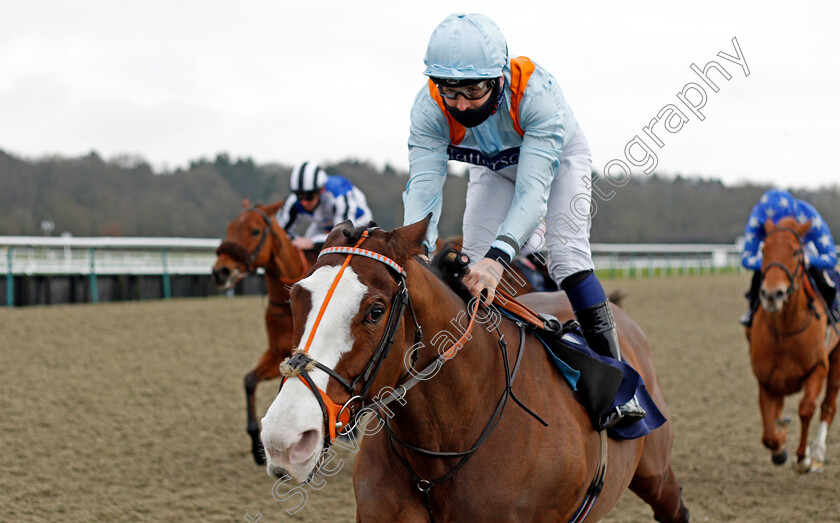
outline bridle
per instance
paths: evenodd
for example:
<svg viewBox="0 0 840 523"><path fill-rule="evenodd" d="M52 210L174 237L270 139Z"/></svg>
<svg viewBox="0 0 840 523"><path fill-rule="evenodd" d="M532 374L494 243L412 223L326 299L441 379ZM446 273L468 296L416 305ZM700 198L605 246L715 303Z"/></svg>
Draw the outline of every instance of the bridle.
<svg viewBox="0 0 840 523"><path fill-rule="evenodd" d="M510 367L506 340L496 325L505 373L505 388L488 422L471 448L465 451L444 452L422 448L407 442L395 434L379 411L395 400L404 404L404 397L411 388L434 375L441 365L453 358L470 338L481 302L475 299L468 325L461 338L420 371L411 371L411 378L404 377L387 397L371 401L367 398L373 382L390 350L406 306L410 307L415 326L414 348L422 341L422 330L418 322L406 283L406 272L400 265L386 256L359 247L369 236L371 229L365 229L354 247L345 246L333 247L322 250L319 257L331 254L347 254L326 295L304 347L295 351L292 357L286 359L280 366L282 380L280 391L288 378L297 377L313 392L321 408L324 433L324 450L328 449L339 434L348 434L362 413L370 412L382 419L393 455L397 457L411 476L418 490L423 494L430 521L434 522L430 491L434 487L448 481L462 468L497 427L509 398L530 415L547 427L547 423L520 401L513 392L513 383L519 369L524 352L525 332L528 323L509 316L519 328L519 348L513 368ZM353 256L362 256L384 263L396 275L398 290L392 302L388 322L377 347L364 369L355 379L349 381L332 369L314 360L307 355L319 323L343 273ZM600 431L599 459L596 472L581 504L570 521L576 523L584 521L601 492L606 471L607 436L605 431ZM396 451L397 444L405 449L429 457L459 459L443 476L432 479L421 479L406 458ZM340 383L350 395L350 400L339 406L320 388L315 384L309 373L316 369L321 370ZM412 367L416 360L416 351L412 351ZM362 390L356 395L356 390L363 381Z"/></svg>
<svg viewBox="0 0 840 523"><path fill-rule="evenodd" d="M761 281L763 282L769 269L776 267L784 271L790 282L783 294L782 301L784 302L799 288L798 277L804 270L804 255L802 245L802 239L798 231L788 227L776 227L767 234L768 237L778 232L788 232L793 234L796 238L800 246L796 251L797 260L796 267L792 273L787 266L780 262L772 261L767 263L762 267L761 274Z"/></svg>
<svg viewBox="0 0 840 523"><path fill-rule="evenodd" d="M804 274L804 256L802 244L802 239L798 231L788 227L776 227L767 234L768 237L777 232L791 232L796 238L800 245L799 249L796 250L797 262L795 269L792 273L783 263L774 261L768 263L762 267L761 276L762 283L768 270L775 267L782 269L788 278L790 282L788 286L782 294L782 301L784 304L799 287L798 278L800 273ZM770 324L767 324L767 328L777 337L785 337L797 335L805 331L812 323L814 316L809 315L807 320L803 326L790 331L780 332ZM809 303L815 314L817 310L813 308L813 303Z"/></svg>
<svg viewBox="0 0 840 523"><path fill-rule="evenodd" d="M416 329L415 334L416 343L422 339L422 331L417 321L405 281L406 274L403 268L393 260L383 255L359 247L369 236L371 230L365 229L354 247L343 246L324 249L319 254L319 258L331 254L348 254L334 279L317 316L309 336L303 348L296 349L293 355L282 363L280 368L283 379L280 390L288 377L299 377L314 394L322 410L325 448L329 448L332 442L338 435L349 431L361 412L368 409L368 396L373 383L390 351L406 306L411 307ZM353 256L362 256L376 260L386 265L396 274L398 290L391 304L390 312L385 329L376 349L362 372L350 382L332 369L312 359L307 354L321 320L340 279ZM337 404L321 389L314 382L309 374L314 369L322 370L339 383L350 395L350 399L342 405ZM361 391L355 392L361 384Z"/></svg>
<svg viewBox="0 0 840 523"><path fill-rule="evenodd" d="M277 244L280 245L280 239L276 232L272 226L272 219L260 208L253 206L243 210L240 214L244 214L250 212L255 212L263 219L264 225L262 229L260 238L256 247L249 254L248 250L238 243L230 241L223 241L219 246L216 251L217 256L223 254L230 256L233 260L244 265L246 274L255 274L257 267L253 265L263 249L270 234L277 240ZM302 270L299 275L289 278L283 277L279 275L273 274L281 283L288 284L293 284L302 279L307 273L309 269L309 265L303 252L299 249L295 249L298 253L301 259L302 265Z"/></svg>

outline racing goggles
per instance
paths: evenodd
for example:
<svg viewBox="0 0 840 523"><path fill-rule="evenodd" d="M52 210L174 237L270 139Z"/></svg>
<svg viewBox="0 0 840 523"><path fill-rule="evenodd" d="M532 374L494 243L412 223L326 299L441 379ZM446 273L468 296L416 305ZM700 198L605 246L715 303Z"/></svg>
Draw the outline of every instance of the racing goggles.
<svg viewBox="0 0 840 523"><path fill-rule="evenodd" d="M311 201L316 199L320 193L320 190L314 190L312 191L295 191L295 194L298 200L303 201Z"/></svg>
<svg viewBox="0 0 840 523"><path fill-rule="evenodd" d="M464 86L456 86L444 85L445 80L439 80L435 82L439 92L444 98L455 100L460 95L469 100L477 100L483 97L492 90L496 82L496 78L479 81L470 85Z"/></svg>

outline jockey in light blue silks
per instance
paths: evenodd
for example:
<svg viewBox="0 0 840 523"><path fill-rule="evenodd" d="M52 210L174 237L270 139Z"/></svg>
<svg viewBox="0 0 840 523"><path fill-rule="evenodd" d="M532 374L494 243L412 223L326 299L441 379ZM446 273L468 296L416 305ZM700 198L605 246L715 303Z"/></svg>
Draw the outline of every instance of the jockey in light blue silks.
<svg viewBox="0 0 840 523"><path fill-rule="evenodd" d="M292 192L276 215L276 222L291 235L293 245L300 249L311 249L320 250L332 227L348 219L356 225L365 225L373 219L372 213L367 204L365 195L346 178L336 175L327 175L325 171L314 162L301 162L293 168L290 177L290 188ZM308 219L310 223L303 237L296 237L293 231L301 216Z"/></svg>
<svg viewBox="0 0 840 523"><path fill-rule="evenodd" d="M840 284L840 276L836 270L837 256L835 244L830 230L816 209L808 203L794 198L791 194L783 190L771 189L764 193L751 212L744 233L745 242L741 256L741 262L744 267L755 271L750 288L746 295L749 302L747 311L739 320L746 328L751 326L753 314L759 303L759 292L762 279L761 275L762 261L761 246L766 235L764 224L768 218L775 223L785 217L794 217L799 224L811 220L811 228L802 239L804 250L804 261L809 274L837 320L840 303L837 298L837 289Z"/></svg>
<svg viewBox="0 0 840 523"><path fill-rule="evenodd" d="M490 302L495 295L495 289L504 270L541 222L545 223L544 247L548 252L550 276L566 291L589 346L599 354L620 359L620 347L608 299L594 271L589 241L591 221L591 155L588 143L556 81L549 72L525 57L509 58L505 39L495 23L482 14L457 14L447 17L432 34L424 60L429 81L416 96L411 113L409 145L410 176L403 197L405 207L404 224L414 223L433 213L425 243L427 251L434 248L442 203L442 192L449 159L470 164L465 213L463 219L463 252L475 262L463 280L474 296L486 290ZM634 397L604 424L630 425L646 414Z"/></svg>

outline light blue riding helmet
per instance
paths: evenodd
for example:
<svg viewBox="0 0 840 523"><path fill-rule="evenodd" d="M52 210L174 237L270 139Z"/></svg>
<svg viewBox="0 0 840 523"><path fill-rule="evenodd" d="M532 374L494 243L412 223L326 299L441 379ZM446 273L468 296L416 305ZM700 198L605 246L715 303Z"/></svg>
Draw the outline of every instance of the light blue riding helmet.
<svg viewBox="0 0 840 523"><path fill-rule="evenodd" d="M485 78L497 78L503 75L503 70L508 60L507 45L505 39L497 25L487 16L479 14L452 14L437 26L430 39L424 61L426 66L425 75L435 78L460 79Z"/></svg>

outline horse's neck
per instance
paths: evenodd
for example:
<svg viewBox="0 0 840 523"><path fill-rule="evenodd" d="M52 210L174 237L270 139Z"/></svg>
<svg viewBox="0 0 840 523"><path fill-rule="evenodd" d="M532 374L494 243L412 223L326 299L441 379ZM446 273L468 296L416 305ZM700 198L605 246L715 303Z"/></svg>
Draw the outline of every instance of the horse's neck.
<svg viewBox="0 0 840 523"><path fill-rule="evenodd" d="M400 437L418 446L431 449L466 450L471 446L489 419L503 391L504 383L503 367L497 332L488 330L489 322L485 325L475 322L469 341L449 360L442 365L436 375L420 383L406 395L406 404L390 422L393 429ZM411 296L423 333L423 343L415 369L419 372L432 362L441 353L461 337L469 322L469 317L463 302L438 279L430 273L417 267L408 279ZM408 345L413 343L414 325L408 308L405 318ZM508 348L515 355L517 345Z"/></svg>
<svg viewBox="0 0 840 523"><path fill-rule="evenodd" d="M279 279L276 272L267 268L265 272L266 289L269 300L276 303L287 303L290 297L290 287Z"/></svg>
<svg viewBox="0 0 840 523"><path fill-rule="evenodd" d="M277 274L279 278L290 280L300 277L304 272L303 259L300 252L291 242L285 234L285 230L276 234L278 244L272 250L272 254L271 259L268 265L272 267L273 271Z"/></svg>

